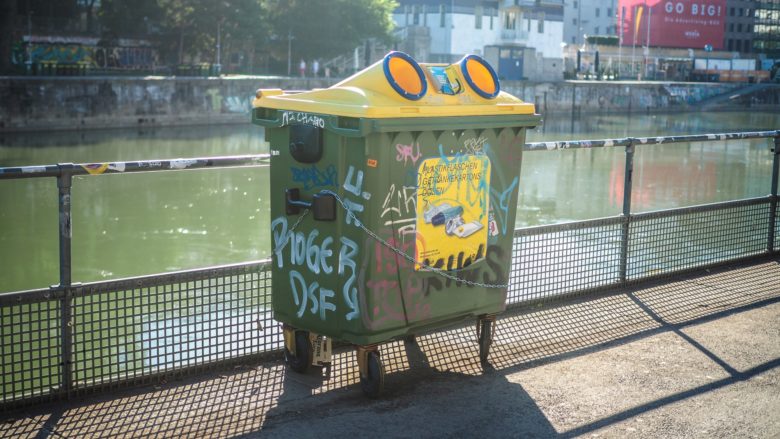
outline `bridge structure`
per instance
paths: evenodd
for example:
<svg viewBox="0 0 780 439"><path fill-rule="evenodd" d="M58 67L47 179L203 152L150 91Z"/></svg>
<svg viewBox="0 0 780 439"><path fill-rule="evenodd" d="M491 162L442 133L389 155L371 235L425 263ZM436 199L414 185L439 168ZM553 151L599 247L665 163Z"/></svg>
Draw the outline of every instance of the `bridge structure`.
<svg viewBox="0 0 780 439"><path fill-rule="evenodd" d="M780 226L778 218L778 177L780 165L780 131L529 143L523 148L528 152L580 148L624 148L625 156L622 214L613 217L515 229L507 314L498 321L493 367L517 364L516 358L526 358L524 365L575 350L665 327L681 335L680 322L702 321L719 312L779 302L780 289L776 287ZM94 395L212 373L251 364L277 371L282 347L281 329L271 313L270 260L266 260L89 283L73 282L71 274L71 190L74 175L86 175L95 164L61 164L0 168L0 180L27 178L56 178L59 201L60 270L58 286L0 294L0 407L9 412ZM772 167L767 196L634 214L631 207L635 151L655 145L697 142L736 142L770 138L773 146L767 153ZM389 373L407 371L423 351L426 365L464 365L464 341L474 328L456 327L421 336L413 349L403 342L391 342ZM655 324L631 322L623 304L590 311L566 330L560 321L544 335L545 342L537 351L522 315L544 320L569 319L564 310L613 302L613 294L624 295ZM253 155L186 159L186 170L246 166L269 166L269 155ZM350 369L351 358L345 347L336 349L334 377L310 387L319 393L356 383L356 371ZM104 174L182 170L181 159L106 163ZM694 286L718 279L730 285L726 293L704 294ZM665 290L667 285L677 285L657 305L643 300L641 292ZM675 314L675 304L690 304L684 311L689 320ZM587 434L599 426L594 424L575 432ZM271 392L284 384L274 377ZM770 362L758 373L778 366ZM593 327L605 329L603 333L593 334ZM240 428L232 433L248 433Z"/></svg>

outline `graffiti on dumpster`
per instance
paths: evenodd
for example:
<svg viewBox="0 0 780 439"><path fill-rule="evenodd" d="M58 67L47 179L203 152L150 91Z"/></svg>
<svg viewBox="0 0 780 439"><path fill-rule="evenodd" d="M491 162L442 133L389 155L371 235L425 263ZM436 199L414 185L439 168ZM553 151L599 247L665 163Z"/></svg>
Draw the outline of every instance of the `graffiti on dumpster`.
<svg viewBox="0 0 780 439"><path fill-rule="evenodd" d="M383 203L380 218L384 220L384 226L397 226L397 235L403 239L408 235L414 235L416 232L416 218L417 186L403 186L397 189L395 184L391 184Z"/></svg>
<svg viewBox="0 0 780 439"><path fill-rule="evenodd" d="M404 164L405 167L409 161L412 165L416 165L418 160L420 159L422 155L420 151L420 147L419 143L406 145L407 144L400 144L400 143L395 146L397 154L396 157L396 161L405 163Z"/></svg>
<svg viewBox="0 0 780 439"><path fill-rule="evenodd" d="M361 170L355 170L354 166L350 166L348 170L347 175L343 184L343 189L349 193L363 199L368 200L371 198L371 194L367 192L362 191L364 172ZM357 219L357 213L363 212L365 206L359 202L354 201L349 197L345 197L343 201L346 209L352 213L352 215L346 215L346 220L347 224L351 224L354 218L354 225L359 227L363 224Z"/></svg>
<svg viewBox="0 0 780 439"><path fill-rule="evenodd" d="M314 126L320 128L325 128L325 121L322 117L308 113L292 111L284 111L282 114L282 126L286 126L292 124L301 124Z"/></svg>
<svg viewBox="0 0 780 439"><path fill-rule="evenodd" d="M513 142L516 136L510 129L493 136L460 136L457 144L440 143L433 154L423 152L432 150L430 143L405 140L395 144L397 178L391 179L376 201L366 187L372 171L370 167L346 166L343 175L334 166L318 167L310 165L290 168L292 180L309 191L331 186L340 190L343 225L354 225L371 231L347 229L349 237L341 235L326 236L315 228L300 227L290 230L297 217L280 217L272 221L272 239L274 246L274 265L285 269L282 282L290 285L288 290L290 307L299 318L359 320L365 327L374 330L431 318L436 312L431 302L433 294L445 294L474 283L494 285L506 284L508 250L500 244L512 230L510 206L519 189L519 179L513 169L491 165L520 159L519 150ZM422 265L455 272L457 279L434 275ZM509 148L491 148L491 143L508 144Z"/></svg>
<svg viewBox="0 0 780 439"><path fill-rule="evenodd" d="M343 300L348 308L344 314L345 320L352 320L358 316L357 288L354 286L357 272L355 259L358 253L358 247L355 242L343 236L339 238L337 244L332 236L321 236L317 228L307 232L289 230L287 217L278 217L272 221L271 227L276 263L279 268L290 266L289 279L293 300L297 308L297 314L299 318L308 312L317 316L322 320L326 320L329 312L337 312L335 296L336 292L321 285L316 281L309 282L299 270L316 275L336 273L340 278L346 278L341 292Z"/></svg>
<svg viewBox="0 0 780 439"><path fill-rule="evenodd" d="M330 165L323 170L312 164L310 167L291 167L292 179L294 182L303 184L304 190L310 190L314 188L329 187L334 187L338 186L336 166Z"/></svg>
<svg viewBox="0 0 780 439"><path fill-rule="evenodd" d="M430 316L431 306L425 293L429 281L428 277L408 276L399 276L400 273L413 273L413 264L404 258L398 257L392 249L379 242L367 237L364 243L365 251L358 280L361 309L361 319L368 328L377 329L385 325L400 322L423 320ZM413 252L414 241L400 242L396 240L391 229L384 228L378 231L379 236L390 245L406 254Z"/></svg>

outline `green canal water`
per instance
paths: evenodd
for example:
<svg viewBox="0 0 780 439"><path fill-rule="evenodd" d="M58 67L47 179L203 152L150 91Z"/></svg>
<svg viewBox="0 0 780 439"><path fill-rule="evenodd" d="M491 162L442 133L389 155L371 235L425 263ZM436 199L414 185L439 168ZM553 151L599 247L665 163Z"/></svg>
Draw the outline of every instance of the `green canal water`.
<svg viewBox="0 0 780 439"><path fill-rule="evenodd" d="M75 177L72 192L73 220L73 282L86 282L262 259L270 255L268 168L241 168ZM662 145L637 148L633 198L634 212L767 195L769 191L771 158L768 140ZM11 166L158 159L268 153L263 130L248 124L237 126L169 128L149 130L111 130L83 132L0 134L0 167ZM588 150L546 151L526 153L521 174L517 227L610 216L621 213L625 155L622 148L603 148ZM0 293L43 287L58 283L57 190L54 178L0 181ZM780 129L780 113L696 113L692 114L583 116L577 119L552 116L527 136L530 141L673 135Z"/></svg>

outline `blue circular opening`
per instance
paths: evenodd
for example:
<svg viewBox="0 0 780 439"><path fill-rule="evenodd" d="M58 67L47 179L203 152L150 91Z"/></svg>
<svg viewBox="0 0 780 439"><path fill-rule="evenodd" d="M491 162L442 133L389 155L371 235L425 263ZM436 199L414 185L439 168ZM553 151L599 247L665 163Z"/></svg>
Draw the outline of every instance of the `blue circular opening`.
<svg viewBox="0 0 780 439"><path fill-rule="evenodd" d="M488 99L493 99L500 93L500 82L493 68L482 58L476 55L466 55L460 62L461 71L465 80L472 90L482 97ZM467 64L470 60L477 62L484 66L490 74L495 84L495 90L491 93L486 92L476 85L470 75L467 68Z"/></svg>
<svg viewBox="0 0 780 439"><path fill-rule="evenodd" d="M424 75L424 72L415 60L407 54L399 51L393 51L386 55L383 61L383 71L388 82L396 92L405 98L411 100L419 100L427 93L427 82ZM390 60L393 58L399 58L405 60L413 67L419 78L421 85L421 89L419 93L411 93L402 88L391 74L389 66Z"/></svg>

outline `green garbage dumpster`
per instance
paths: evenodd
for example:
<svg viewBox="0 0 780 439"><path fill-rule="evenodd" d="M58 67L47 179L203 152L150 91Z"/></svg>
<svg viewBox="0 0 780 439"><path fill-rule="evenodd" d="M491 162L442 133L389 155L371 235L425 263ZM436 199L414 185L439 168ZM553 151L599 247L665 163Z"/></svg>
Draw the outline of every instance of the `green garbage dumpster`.
<svg viewBox="0 0 780 439"><path fill-rule="evenodd" d="M482 362L487 360L495 315L505 309L525 129L540 123L532 105L501 91L498 78L487 62L472 54L453 64L420 64L402 52L391 52L381 61L329 88L296 93L273 89L259 89L253 104L253 123L264 126L271 151L271 177L272 301L275 318L283 324L286 361L292 369L302 373L311 365L329 362L331 338L356 345L362 388L369 397L382 393L384 370L377 345L465 319L475 319Z"/></svg>

